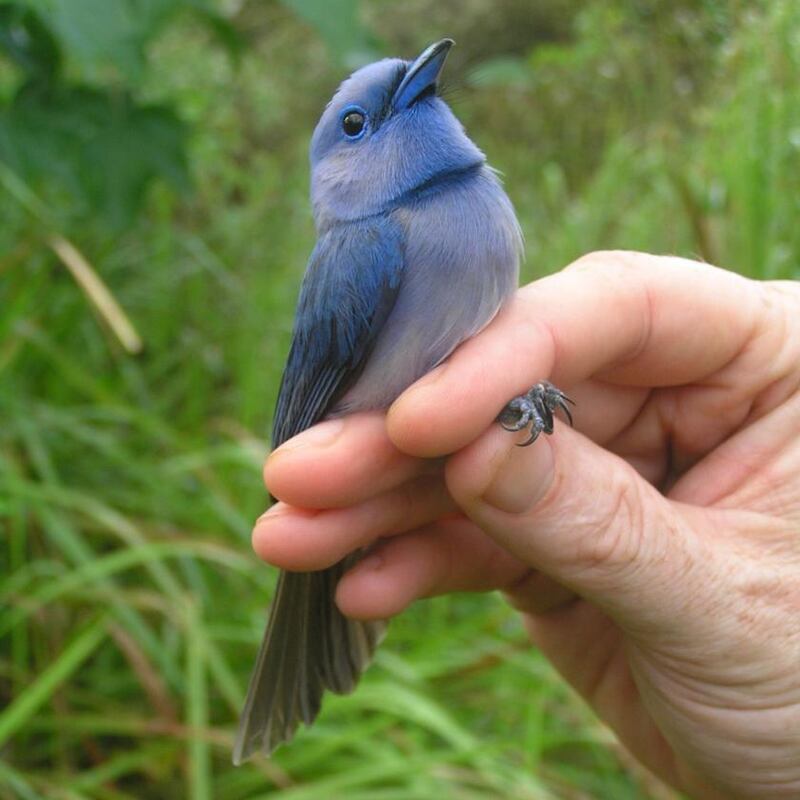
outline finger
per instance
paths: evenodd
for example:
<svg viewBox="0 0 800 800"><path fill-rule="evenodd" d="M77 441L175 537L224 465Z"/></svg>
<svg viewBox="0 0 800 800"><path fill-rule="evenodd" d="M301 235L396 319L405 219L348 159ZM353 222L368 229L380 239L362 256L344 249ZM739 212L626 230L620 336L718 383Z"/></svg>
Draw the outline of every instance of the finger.
<svg viewBox="0 0 800 800"><path fill-rule="evenodd" d="M524 287L483 333L461 346L447 361L404 393L390 409L387 422L390 437L402 451L424 457L454 452L479 436L509 400L545 378L564 388L598 375L618 383L643 387L679 385L714 373L738 354L753 333L761 309L760 294L753 283L732 273L682 259L634 253L600 253L582 258L570 268Z"/></svg>
<svg viewBox="0 0 800 800"><path fill-rule="evenodd" d="M444 484L443 476L421 476L383 494L350 507L317 511L296 508L281 502L275 505L257 521L252 537L253 548L260 558L284 569L295 571L312 571L329 567L351 553L371 544L378 538L397 534L422 526L457 510Z"/></svg>
<svg viewBox="0 0 800 800"><path fill-rule="evenodd" d="M695 532L683 509L668 501L640 477L630 465L566 427L528 448L517 448L506 432L493 427L473 444L451 458L445 476L452 496L465 513L503 548L534 569L538 569L581 596L592 601L631 631L670 628L679 614L697 613L698 597L709 596L714 576L721 573L725 553ZM684 619L684 629L692 625Z"/></svg>
<svg viewBox="0 0 800 800"><path fill-rule="evenodd" d="M732 361L709 377L687 386L662 389L652 395L633 420L612 440L603 441L587 431L591 437L622 456L649 457L652 466L658 463L659 456L673 477L684 473L702 457L704 462L696 474L700 497L722 491L733 473L750 475L749 464L762 448L773 446L761 441L766 429L754 427L754 423L768 415L774 417L797 391L800 381L800 287L785 288L779 283L757 283L761 314L752 336ZM779 445L792 439L792 428L781 422L784 428L772 442ZM706 455L723 468L708 474ZM733 437L742 441L737 453L728 446ZM739 430L745 433L749 429L753 431L745 443ZM603 410L608 411L610 403L602 403ZM586 408L581 409L581 424ZM707 504L699 499L697 505Z"/></svg>
<svg viewBox="0 0 800 800"><path fill-rule="evenodd" d="M384 619L396 615L417 599L457 591L488 591L512 585L528 572L528 568L486 536L470 521L460 518L441 522L384 542L343 577L337 589L336 600L344 615L360 619Z"/></svg>
<svg viewBox="0 0 800 800"><path fill-rule="evenodd" d="M264 467L264 480L272 495L292 506L309 509L333 508L352 505L389 490L417 476L435 470L437 466L400 452L388 437L383 413L363 413L322 422L286 442L269 456Z"/></svg>
<svg viewBox="0 0 800 800"><path fill-rule="evenodd" d="M651 397L650 390L637 387L615 386L605 381L591 379L570 388L569 395L575 404L575 429L579 430L589 438L625 459L648 481L657 486L661 484L670 466L674 466L677 454L666 449L663 442L664 426L658 415L658 406L648 402Z"/></svg>
<svg viewBox="0 0 800 800"><path fill-rule="evenodd" d="M797 490L797 477L800 473L800 390L770 413L754 422L723 443L676 482L669 492L671 498L698 505L742 509L784 518L795 523L800 522L800 495Z"/></svg>

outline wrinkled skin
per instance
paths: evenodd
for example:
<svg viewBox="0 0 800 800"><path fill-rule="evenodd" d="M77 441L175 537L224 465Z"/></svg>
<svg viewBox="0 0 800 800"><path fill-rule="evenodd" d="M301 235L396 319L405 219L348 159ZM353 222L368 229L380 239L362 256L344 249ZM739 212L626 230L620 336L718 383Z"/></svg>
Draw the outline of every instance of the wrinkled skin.
<svg viewBox="0 0 800 800"><path fill-rule="evenodd" d="M282 501L259 519L253 545L261 557L284 568L309 570L328 566L356 548L380 540L373 553L341 580L336 601L347 615L366 619L394 616L416 599L452 591L500 589L523 615L531 639L648 769L694 798L799 798L800 788L800 286L787 282L759 283L695 262L631 253L600 253L586 256L560 273L526 286L488 328L400 397L387 416L368 413L320 424L279 448L265 464L266 485ZM562 423L528 449L515 446L525 435L508 433L492 422L508 399L543 379L551 380L575 399L575 430Z"/></svg>

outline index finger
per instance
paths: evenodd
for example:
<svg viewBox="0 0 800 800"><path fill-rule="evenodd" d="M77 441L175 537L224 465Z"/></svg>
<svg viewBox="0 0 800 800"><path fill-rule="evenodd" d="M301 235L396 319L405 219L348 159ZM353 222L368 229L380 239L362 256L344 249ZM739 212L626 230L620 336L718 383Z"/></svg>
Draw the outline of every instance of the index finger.
<svg viewBox="0 0 800 800"><path fill-rule="evenodd" d="M319 423L289 440L270 454L264 466L264 481L271 494L288 505L306 509L340 508L353 505L390 490L426 473L431 474L440 468L436 462L422 461L399 451L388 437L383 413L378 412L363 412Z"/></svg>
<svg viewBox="0 0 800 800"><path fill-rule="evenodd" d="M436 456L454 452L476 438L494 419L508 401L546 378L563 389L594 376L626 386L677 386L702 379L721 369L741 351L756 329L761 302L757 284L736 274L704 264L678 258L620 251L587 255L563 271L525 286L481 334L460 346L445 363L412 386L391 406L387 423L390 437L402 451L421 456Z"/></svg>

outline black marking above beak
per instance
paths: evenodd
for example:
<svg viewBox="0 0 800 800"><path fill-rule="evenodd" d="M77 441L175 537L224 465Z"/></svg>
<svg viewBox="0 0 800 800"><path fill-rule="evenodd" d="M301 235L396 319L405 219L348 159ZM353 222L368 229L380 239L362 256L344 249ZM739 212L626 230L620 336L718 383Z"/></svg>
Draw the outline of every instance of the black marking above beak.
<svg viewBox="0 0 800 800"><path fill-rule="evenodd" d="M447 56L454 43L453 39L445 38L431 45L418 56L416 60L412 63L394 94L391 103L392 108L396 111L408 108L425 92L435 87Z"/></svg>

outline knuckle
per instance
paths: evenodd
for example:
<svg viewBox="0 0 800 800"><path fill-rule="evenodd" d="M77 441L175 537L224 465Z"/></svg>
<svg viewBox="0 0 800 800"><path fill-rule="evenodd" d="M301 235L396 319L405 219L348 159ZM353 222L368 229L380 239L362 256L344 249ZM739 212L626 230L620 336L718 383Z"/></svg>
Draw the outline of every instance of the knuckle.
<svg viewBox="0 0 800 800"><path fill-rule="evenodd" d="M610 276L626 277L632 271L642 269L635 254L627 251L615 250L598 250L584 254L565 268L571 271L582 271L601 272Z"/></svg>
<svg viewBox="0 0 800 800"><path fill-rule="evenodd" d="M770 366L769 376L774 382L786 380L787 386L783 388L797 390L800 379L800 308L800 287L788 285L788 282L759 283L762 312L760 316L761 326L759 338L765 351L770 355L764 359Z"/></svg>

